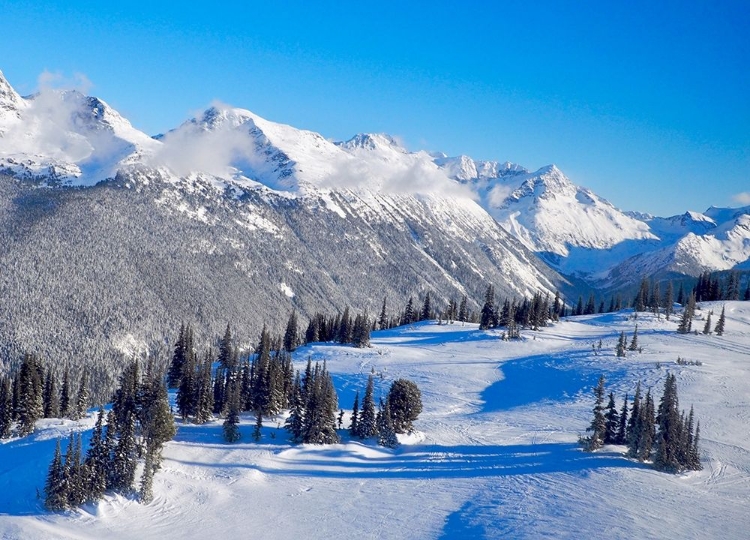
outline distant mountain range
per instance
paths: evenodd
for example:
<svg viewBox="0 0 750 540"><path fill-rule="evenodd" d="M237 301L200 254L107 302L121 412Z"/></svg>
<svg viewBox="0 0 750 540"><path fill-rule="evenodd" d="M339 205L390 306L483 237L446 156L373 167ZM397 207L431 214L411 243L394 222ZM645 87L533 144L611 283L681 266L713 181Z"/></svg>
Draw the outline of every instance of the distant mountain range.
<svg viewBox="0 0 750 540"><path fill-rule="evenodd" d="M589 190L574 185L554 164L532 172L518 165L424 152L409 152L386 134L360 134L345 142L332 142L318 134L265 120L246 110L217 104L173 130L153 138L141 132L100 99L72 91L49 90L22 98L0 74L0 247L2 251L0 338L7 352L41 347L46 354L129 351L170 338L166 331L192 319L209 334L220 332L228 321L246 328L249 340L262 322L281 325L293 308L308 316L317 310L331 311L348 305L374 313L386 295L394 312L406 298L431 293L440 300L467 295L475 310L489 282L501 296L527 296L537 292L577 294L573 282L600 288L622 287L645 276L696 275L702 271L750 267L750 209L717 209L667 218L623 212Z"/></svg>

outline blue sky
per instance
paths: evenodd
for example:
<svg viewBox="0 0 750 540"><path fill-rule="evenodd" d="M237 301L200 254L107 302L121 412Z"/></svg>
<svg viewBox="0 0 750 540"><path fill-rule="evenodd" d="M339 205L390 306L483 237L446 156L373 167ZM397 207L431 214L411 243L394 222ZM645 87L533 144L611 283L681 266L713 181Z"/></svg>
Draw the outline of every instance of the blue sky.
<svg viewBox="0 0 750 540"><path fill-rule="evenodd" d="M268 119L319 132L330 139L346 139L359 132L384 132L400 137L409 149L441 150L450 155L467 154L477 159L509 160L533 169L555 162L574 182L588 187L621 208L667 215L714 206L750 205L750 1L670 2L345 2L57 2L0 2L0 69L21 94L34 92L45 69L71 81L81 73L91 82L88 92L109 102L140 129L153 134L173 128L215 99L251 110Z"/></svg>

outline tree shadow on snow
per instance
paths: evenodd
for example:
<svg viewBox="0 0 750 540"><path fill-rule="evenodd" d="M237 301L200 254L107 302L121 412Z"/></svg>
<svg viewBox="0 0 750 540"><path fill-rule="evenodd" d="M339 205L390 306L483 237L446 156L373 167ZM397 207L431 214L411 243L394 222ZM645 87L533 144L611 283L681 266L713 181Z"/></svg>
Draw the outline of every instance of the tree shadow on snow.
<svg viewBox="0 0 750 540"><path fill-rule="evenodd" d="M274 466L247 462L219 463L173 460L181 464L203 467L224 467L256 470L271 476L303 476L317 478L362 479L472 479L555 473L580 473L606 467L644 468L644 465L624 459L621 454L614 452L603 452L591 453L583 452L576 443L546 443L529 445L487 446L444 446L434 445L402 447L394 451L378 447L379 456L366 455L346 445L293 447L297 452L280 452L274 458Z"/></svg>

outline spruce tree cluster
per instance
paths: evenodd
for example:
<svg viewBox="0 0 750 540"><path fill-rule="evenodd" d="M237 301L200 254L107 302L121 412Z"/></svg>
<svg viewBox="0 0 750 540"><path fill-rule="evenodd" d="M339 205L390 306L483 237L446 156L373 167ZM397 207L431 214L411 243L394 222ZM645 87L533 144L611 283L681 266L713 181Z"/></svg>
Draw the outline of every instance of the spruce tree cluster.
<svg viewBox="0 0 750 540"><path fill-rule="evenodd" d="M334 444L340 441L336 428L336 413L338 409L338 397L331 377L324 364L315 363L314 367L309 359L304 375L296 374L293 385L290 414L285 426L290 433L292 442L318 444Z"/></svg>
<svg viewBox="0 0 750 540"><path fill-rule="evenodd" d="M547 326L550 320L557 320L558 316L552 312L548 294L537 293L531 299L525 298L520 302L515 299L510 300L506 299L500 304L495 304L495 295L494 288L491 284L487 289L480 317L479 326L481 330L491 329L501 327L506 327L506 338L513 339L520 337L519 327L528 328L535 330ZM559 296L556 296L556 302L560 303Z"/></svg>
<svg viewBox="0 0 750 540"><path fill-rule="evenodd" d="M21 437L34 432L35 422L41 418L53 418L66 417L77 421L84 416L90 404L89 374L85 369L80 376L77 391L72 388L68 371L64 371L62 388L58 387L57 376L51 365L45 367L37 355L25 354L18 368L9 376L0 377L0 438L9 438L14 432Z"/></svg>
<svg viewBox="0 0 750 540"><path fill-rule="evenodd" d="M398 445L397 433L407 433L413 431L413 423L422 411L421 392L414 382L404 379L399 379L393 382L385 399L380 401L377 412L375 407L374 390L374 377L370 373L361 404L359 400L359 392L356 394L352 409L350 428L350 436L365 439L377 436L379 444L390 447L394 447Z"/></svg>
<svg viewBox="0 0 750 540"><path fill-rule="evenodd" d="M607 406L604 405L605 381L603 375L594 390L595 400L591 425L586 429L592 434L581 439L581 444L589 451L595 450L606 444L628 445L628 456L643 462L652 460L656 469L671 472L701 469L699 449L700 427L695 420L692 406L688 414L679 411L676 380L674 374L667 374L663 394L657 411L650 388L643 397L639 381L633 398L632 405L628 408L628 395L624 397L622 408L618 411L613 393L609 393Z"/></svg>
<svg viewBox="0 0 750 540"><path fill-rule="evenodd" d="M176 430L169 403L164 377L150 365L145 375L141 380L139 365L134 361L123 370L112 407L105 420L104 410L100 408L86 455L82 455L81 440L79 435L71 435L64 459L61 455L59 440L49 470L45 487L45 504L48 509L56 511L79 506L85 502L99 500L107 490L125 494L133 492L138 462L143 459L144 464L139 491L140 498L144 503L151 500L153 475L160 465L162 445L174 437Z"/></svg>
<svg viewBox="0 0 750 540"><path fill-rule="evenodd" d="M311 318L304 335L305 344L317 342L336 342L344 344L351 344L359 348L369 347L372 324L366 312L352 317L347 306L341 315L328 316L318 313ZM379 320L380 324L389 324L383 310ZM385 310L385 299L382 309Z"/></svg>

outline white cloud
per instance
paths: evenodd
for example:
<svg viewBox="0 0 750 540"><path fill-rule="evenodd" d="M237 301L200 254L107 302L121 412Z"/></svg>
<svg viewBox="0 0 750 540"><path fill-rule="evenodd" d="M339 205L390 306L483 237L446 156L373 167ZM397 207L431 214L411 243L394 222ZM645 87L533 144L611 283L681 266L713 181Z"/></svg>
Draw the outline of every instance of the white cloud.
<svg viewBox="0 0 750 540"><path fill-rule="evenodd" d="M739 204L744 205L750 205L750 192L741 192L732 196L733 201Z"/></svg>

